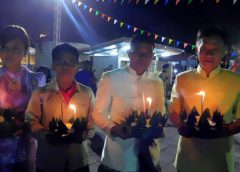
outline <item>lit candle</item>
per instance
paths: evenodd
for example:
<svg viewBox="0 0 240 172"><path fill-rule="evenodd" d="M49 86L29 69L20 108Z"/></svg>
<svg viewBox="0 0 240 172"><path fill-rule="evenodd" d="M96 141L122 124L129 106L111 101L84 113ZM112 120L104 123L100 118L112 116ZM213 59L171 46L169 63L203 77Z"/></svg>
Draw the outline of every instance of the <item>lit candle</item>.
<svg viewBox="0 0 240 172"><path fill-rule="evenodd" d="M201 116L203 114L204 108L205 94L205 92L203 91L201 91L196 94L201 96Z"/></svg>
<svg viewBox="0 0 240 172"><path fill-rule="evenodd" d="M148 109L147 113L148 111L147 115L150 115L150 109L152 101L152 98L151 97L147 97L146 102L147 100L148 106L148 107L147 111Z"/></svg>
<svg viewBox="0 0 240 172"><path fill-rule="evenodd" d="M76 119L76 108L74 104L70 104L69 107L72 111L73 110L74 115L74 119Z"/></svg>

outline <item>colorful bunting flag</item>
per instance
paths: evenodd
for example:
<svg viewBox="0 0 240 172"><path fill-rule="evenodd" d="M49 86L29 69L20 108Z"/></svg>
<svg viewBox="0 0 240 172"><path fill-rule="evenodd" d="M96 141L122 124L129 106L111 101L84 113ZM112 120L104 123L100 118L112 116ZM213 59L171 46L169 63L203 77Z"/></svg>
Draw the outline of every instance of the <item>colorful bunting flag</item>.
<svg viewBox="0 0 240 172"><path fill-rule="evenodd" d="M126 25L128 30L132 28L133 28L133 32L137 32L139 29L141 35L145 33L150 37L151 35L155 35L154 36L155 41L159 36L158 34L154 34L150 32L144 31L146 30L140 29L138 28L125 23L122 21L116 20L118 19L113 18L112 17L100 12L101 11L95 10L92 8L87 6L86 4L82 3L80 4L83 4L83 8L84 10L88 9L88 12L91 13L93 11L95 11L95 16L99 16L97 15L101 14L101 18L104 19L106 16L108 23L112 18L113 20L114 22L112 23L117 24L115 23L120 22L120 27L124 27L122 26ZM170 44L175 40L163 37L161 37L162 44L166 38L168 40L168 44ZM189 44L187 43L183 43L185 49L188 45L191 45L192 50L197 46L195 45ZM181 42L180 41L176 41L176 45L177 47L179 46Z"/></svg>
<svg viewBox="0 0 240 172"><path fill-rule="evenodd" d="M163 42L165 40L165 36L164 38L163 36L161 41Z"/></svg>
<svg viewBox="0 0 240 172"><path fill-rule="evenodd" d="M81 6L82 4L83 3L79 1L78 4L78 6Z"/></svg>
<svg viewBox="0 0 240 172"><path fill-rule="evenodd" d="M188 4L189 6L192 2L192 0L188 0Z"/></svg>
<svg viewBox="0 0 240 172"><path fill-rule="evenodd" d="M103 20L106 15L102 13L101 16L102 14L102 18Z"/></svg>
<svg viewBox="0 0 240 172"><path fill-rule="evenodd" d="M176 0L176 5L178 5L180 1L181 0Z"/></svg>
<svg viewBox="0 0 240 172"><path fill-rule="evenodd" d="M92 8L89 8L89 13L90 13L94 10Z"/></svg>
<svg viewBox="0 0 240 172"><path fill-rule="evenodd" d="M149 1L150 0L145 0L145 4L147 4Z"/></svg>
<svg viewBox="0 0 240 172"><path fill-rule="evenodd" d="M114 23L115 25L118 21L119 20L114 19Z"/></svg>
<svg viewBox="0 0 240 172"><path fill-rule="evenodd" d="M138 30L137 26L136 28L135 26L133 31L136 32Z"/></svg>
<svg viewBox="0 0 240 172"><path fill-rule="evenodd" d="M176 41L176 46L178 47L180 45L180 41Z"/></svg>
<svg viewBox="0 0 240 172"><path fill-rule="evenodd" d="M124 23L122 22L120 22L120 27L123 27Z"/></svg>
<svg viewBox="0 0 240 172"><path fill-rule="evenodd" d="M154 2L154 6L155 5L161 0L155 0Z"/></svg>
<svg viewBox="0 0 240 172"><path fill-rule="evenodd" d="M194 0L186 0L188 5L190 5L193 1ZM153 1L154 1L154 5L155 5L159 2L161 1L159 0L151 0ZM144 0L144 4L147 5L150 1L150 0ZM178 5L179 4L181 0L176 0L175 5ZM116 0L109 0L107 1L116 3L118 1ZM169 0L165 0L164 3L166 5L168 4ZM135 0L136 4L139 4L140 0ZM235 3L239 0L233 0L233 5L235 5ZM125 1L126 0L121 0L121 4L120 2L121 6ZM133 0L128 0L127 2L129 5L132 1ZM221 0L215 0L216 3L220 3ZM74 3L78 0L72 0L73 4ZM203 3L204 0L201 0L200 3ZM104 0L102 0L102 3L106 1ZM99 0L95 0L98 2L99 2ZM77 2L80 3L82 2Z"/></svg>
<svg viewBox="0 0 240 172"><path fill-rule="evenodd" d="M99 11L96 11L95 14L96 16L99 15Z"/></svg>
<svg viewBox="0 0 240 172"><path fill-rule="evenodd" d="M131 25L127 25L127 28L130 29L131 29L132 26Z"/></svg>
<svg viewBox="0 0 240 172"><path fill-rule="evenodd" d="M168 1L169 0L165 0L165 3L163 4L167 5Z"/></svg>

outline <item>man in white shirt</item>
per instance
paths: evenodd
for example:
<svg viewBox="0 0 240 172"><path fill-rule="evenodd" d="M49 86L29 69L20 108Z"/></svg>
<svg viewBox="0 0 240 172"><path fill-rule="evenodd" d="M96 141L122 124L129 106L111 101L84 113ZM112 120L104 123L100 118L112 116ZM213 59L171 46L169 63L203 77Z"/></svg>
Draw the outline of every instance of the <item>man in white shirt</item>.
<svg viewBox="0 0 240 172"><path fill-rule="evenodd" d="M130 59L130 65L127 67L114 70L103 74L98 89L96 99L96 105L93 114L93 118L95 122L106 134L105 142L102 154L101 163L98 170L99 172L122 171L144 171L144 169L140 168L139 158L141 140L129 137L126 133L123 132L123 125L121 124L124 120L133 110L137 110L139 112L145 110L143 104L144 104L143 97L152 97L152 103L150 108L150 112L161 111L164 115L165 111L165 105L163 82L157 77L159 76L147 71L151 63L153 56L154 42L148 37L140 35L133 38L131 42L131 46L130 51L127 52ZM160 152L160 139L154 139L154 144L149 145L148 150L149 150L150 164L147 171L161 171L159 162Z"/></svg>

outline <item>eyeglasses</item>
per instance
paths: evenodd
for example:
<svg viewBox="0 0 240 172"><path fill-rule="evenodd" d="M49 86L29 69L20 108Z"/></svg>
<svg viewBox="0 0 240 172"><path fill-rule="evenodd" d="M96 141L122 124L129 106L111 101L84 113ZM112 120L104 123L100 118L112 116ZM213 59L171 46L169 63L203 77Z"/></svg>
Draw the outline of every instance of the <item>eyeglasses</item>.
<svg viewBox="0 0 240 172"><path fill-rule="evenodd" d="M20 55L24 53L24 51L22 49L18 48L14 48L0 47L0 52L8 54L13 54Z"/></svg>
<svg viewBox="0 0 240 172"><path fill-rule="evenodd" d="M77 66L78 62L76 61L62 60L55 60L54 63L55 64L58 66L65 67L73 67Z"/></svg>
<svg viewBox="0 0 240 172"><path fill-rule="evenodd" d="M153 52L149 52L145 53L137 51L132 51L132 52L135 56L141 58L139 57L143 58L147 58L147 59L151 58L151 59L154 57L154 53Z"/></svg>

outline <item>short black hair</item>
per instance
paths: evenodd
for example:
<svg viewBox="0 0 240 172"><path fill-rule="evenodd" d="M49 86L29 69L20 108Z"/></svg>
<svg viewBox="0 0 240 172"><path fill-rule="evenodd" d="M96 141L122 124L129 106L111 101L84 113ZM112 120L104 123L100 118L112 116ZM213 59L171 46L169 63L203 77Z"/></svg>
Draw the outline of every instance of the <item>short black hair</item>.
<svg viewBox="0 0 240 172"><path fill-rule="evenodd" d="M136 35L131 39L130 46L132 50L138 46L138 44L145 43L149 44L153 46L153 48L155 48L155 44L153 39L150 37L146 35Z"/></svg>
<svg viewBox="0 0 240 172"><path fill-rule="evenodd" d="M78 50L74 47L66 43L62 43L64 44L57 45L52 51L52 60L53 62L57 59L60 54L65 52L68 53L73 54L77 62L78 62L79 58L79 54Z"/></svg>
<svg viewBox="0 0 240 172"><path fill-rule="evenodd" d="M224 29L219 26L207 26L203 28L198 31L197 36L196 42L200 41L202 38L206 37L217 36L221 38L225 46L229 49L231 46L231 44L227 33Z"/></svg>
<svg viewBox="0 0 240 172"><path fill-rule="evenodd" d="M8 42L13 40L18 39L23 43L25 51L25 55L27 53L30 43L28 34L26 30L22 27L18 25L7 25L1 30L0 35L0 46L3 47Z"/></svg>

